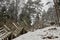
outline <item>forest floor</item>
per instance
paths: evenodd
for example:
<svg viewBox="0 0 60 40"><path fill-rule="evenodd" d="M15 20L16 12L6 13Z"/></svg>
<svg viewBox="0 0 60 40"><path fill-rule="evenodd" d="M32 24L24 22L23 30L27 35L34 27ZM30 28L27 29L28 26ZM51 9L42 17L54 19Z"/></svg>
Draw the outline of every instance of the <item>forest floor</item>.
<svg viewBox="0 0 60 40"><path fill-rule="evenodd" d="M51 27L42 28L44 29L39 29L33 32L29 32L18 37L12 40L60 40L60 27L54 26L49 26Z"/></svg>

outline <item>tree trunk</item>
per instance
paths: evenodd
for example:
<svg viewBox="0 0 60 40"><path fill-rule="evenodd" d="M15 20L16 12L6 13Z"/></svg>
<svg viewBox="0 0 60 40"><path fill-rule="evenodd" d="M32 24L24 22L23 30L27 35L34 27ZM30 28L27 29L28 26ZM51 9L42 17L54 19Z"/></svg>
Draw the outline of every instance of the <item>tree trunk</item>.
<svg viewBox="0 0 60 40"><path fill-rule="evenodd" d="M56 24L59 25L59 9L58 11L59 8L58 7L57 0L52 0L54 1L54 5L56 13L57 21L56 19Z"/></svg>

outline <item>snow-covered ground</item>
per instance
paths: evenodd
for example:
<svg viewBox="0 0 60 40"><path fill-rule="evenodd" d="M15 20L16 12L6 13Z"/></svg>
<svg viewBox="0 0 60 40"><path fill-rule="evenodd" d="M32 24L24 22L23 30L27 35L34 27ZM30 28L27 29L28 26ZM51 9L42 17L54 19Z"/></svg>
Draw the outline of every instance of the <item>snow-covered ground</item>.
<svg viewBox="0 0 60 40"><path fill-rule="evenodd" d="M29 32L18 37L12 40L60 40L60 27L54 26L50 26L52 27L48 27L41 29L39 29L33 32Z"/></svg>

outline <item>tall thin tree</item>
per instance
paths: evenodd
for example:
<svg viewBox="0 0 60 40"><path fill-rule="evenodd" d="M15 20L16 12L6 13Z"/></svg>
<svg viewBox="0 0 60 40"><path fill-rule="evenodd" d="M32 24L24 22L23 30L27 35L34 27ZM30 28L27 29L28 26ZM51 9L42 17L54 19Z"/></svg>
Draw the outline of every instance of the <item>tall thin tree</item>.
<svg viewBox="0 0 60 40"><path fill-rule="evenodd" d="M59 7L58 6L58 2L57 1L59 0L53 0L54 4L54 5L56 12L57 19L56 24L59 25L59 9L58 11Z"/></svg>

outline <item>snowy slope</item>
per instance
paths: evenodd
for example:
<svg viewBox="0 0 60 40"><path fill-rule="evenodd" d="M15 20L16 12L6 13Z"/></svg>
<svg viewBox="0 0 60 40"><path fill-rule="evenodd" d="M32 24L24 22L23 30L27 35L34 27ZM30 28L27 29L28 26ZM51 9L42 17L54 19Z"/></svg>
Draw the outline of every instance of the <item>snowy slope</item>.
<svg viewBox="0 0 60 40"><path fill-rule="evenodd" d="M33 32L29 32L16 38L12 40L60 40L60 27L52 26L50 27L48 27L43 29L39 29Z"/></svg>

